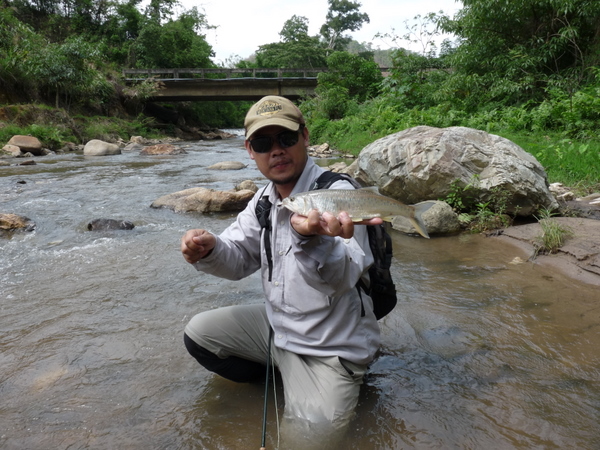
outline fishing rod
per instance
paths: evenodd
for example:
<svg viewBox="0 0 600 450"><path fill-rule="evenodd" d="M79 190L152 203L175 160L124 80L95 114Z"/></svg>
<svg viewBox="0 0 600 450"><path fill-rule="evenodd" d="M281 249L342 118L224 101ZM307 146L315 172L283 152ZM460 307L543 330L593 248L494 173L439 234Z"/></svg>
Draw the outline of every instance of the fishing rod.
<svg viewBox="0 0 600 450"><path fill-rule="evenodd" d="M268 341L268 347L266 367L266 379L265 384L264 403L263 414L262 437L261 446L260 450L266 450L266 435L267 415L268 395L270 374L271 358L271 345L273 333L273 330L270 326Z"/></svg>

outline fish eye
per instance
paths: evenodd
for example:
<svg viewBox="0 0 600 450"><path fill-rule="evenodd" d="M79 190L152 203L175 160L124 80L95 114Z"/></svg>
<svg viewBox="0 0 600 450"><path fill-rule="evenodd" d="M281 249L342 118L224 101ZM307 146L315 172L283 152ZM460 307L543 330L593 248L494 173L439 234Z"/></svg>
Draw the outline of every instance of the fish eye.
<svg viewBox="0 0 600 450"><path fill-rule="evenodd" d="M295 197L294 196L290 196L289 199L290 203L291 202L295 201Z"/></svg>

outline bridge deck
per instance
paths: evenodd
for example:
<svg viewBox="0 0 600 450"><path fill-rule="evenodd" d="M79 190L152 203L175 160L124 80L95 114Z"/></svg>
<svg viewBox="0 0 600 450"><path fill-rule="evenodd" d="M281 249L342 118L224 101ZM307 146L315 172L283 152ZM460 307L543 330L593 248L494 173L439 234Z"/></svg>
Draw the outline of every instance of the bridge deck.
<svg viewBox="0 0 600 450"><path fill-rule="evenodd" d="M123 69L123 76L127 84L133 85L148 79L157 80L159 88L149 100L154 101L195 101L242 100L256 101L266 95L278 95L293 99L297 99L303 96L314 95L314 90L317 86L317 73L326 72L327 68L296 68L292 69L252 68L243 69L233 68L179 68L177 69ZM388 68L381 68L382 72L387 72Z"/></svg>

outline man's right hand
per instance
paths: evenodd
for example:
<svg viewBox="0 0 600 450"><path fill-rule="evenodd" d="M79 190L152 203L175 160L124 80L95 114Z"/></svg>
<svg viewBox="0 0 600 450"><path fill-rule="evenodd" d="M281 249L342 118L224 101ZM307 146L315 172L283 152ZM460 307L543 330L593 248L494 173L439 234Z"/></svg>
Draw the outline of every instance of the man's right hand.
<svg viewBox="0 0 600 450"><path fill-rule="evenodd" d="M200 229L194 229L186 232L182 238L181 243L181 251L185 260L189 263L193 264L199 261L210 253L214 248L216 244L216 240L215 236L206 230Z"/></svg>

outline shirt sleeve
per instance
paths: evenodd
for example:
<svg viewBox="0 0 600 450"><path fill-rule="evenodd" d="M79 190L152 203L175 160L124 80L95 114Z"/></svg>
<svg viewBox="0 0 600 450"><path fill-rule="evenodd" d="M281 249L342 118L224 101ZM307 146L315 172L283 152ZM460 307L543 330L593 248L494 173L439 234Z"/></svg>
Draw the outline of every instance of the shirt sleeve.
<svg viewBox="0 0 600 450"><path fill-rule="evenodd" d="M236 221L216 237L216 245L212 252L206 257L194 264L196 269L203 272L230 280L239 280L246 277L260 269L260 240L261 228L256 217L255 208L257 197L255 197L237 217Z"/></svg>

